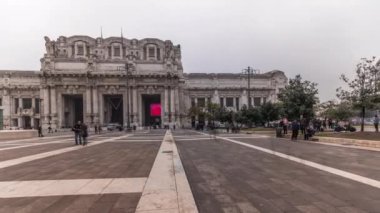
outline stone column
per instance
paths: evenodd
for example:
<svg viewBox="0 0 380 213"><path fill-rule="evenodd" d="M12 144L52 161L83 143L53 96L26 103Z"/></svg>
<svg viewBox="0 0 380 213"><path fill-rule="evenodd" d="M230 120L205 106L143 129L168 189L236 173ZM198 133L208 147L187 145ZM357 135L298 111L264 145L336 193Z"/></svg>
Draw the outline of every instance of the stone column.
<svg viewBox="0 0 380 213"><path fill-rule="evenodd" d="M133 110L134 119L134 123L137 125L139 121L139 118L137 110L138 108L137 93L137 87L135 87L133 88L132 97L133 108L132 112Z"/></svg>
<svg viewBox="0 0 380 213"><path fill-rule="evenodd" d="M32 105L32 111L31 109L33 117L32 115L31 117L31 127L32 129L35 128L34 125L34 120L35 108L36 102L35 101L35 97L33 96L31 97Z"/></svg>
<svg viewBox="0 0 380 213"><path fill-rule="evenodd" d="M245 90L243 90L243 92L241 96L241 106L240 106L241 108L244 104L245 105L248 107L248 102L247 91Z"/></svg>
<svg viewBox="0 0 380 213"><path fill-rule="evenodd" d="M174 92L175 98L174 96L175 102L175 121L178 122L179 120L178 116L180 115L179 100L179 88L177 87Z"/></svg>
<svg viewBox="0 0 380 213"><path fill-rule="evenodd" d="M100 100L99 98L99 124L102 125L104 124L104 97L102 93L100 93L99 96Z"/></svg>
<svg viewBox="0 0 380 213"><path fill-rule="evenodd" d="M4 108L3 113L4 123L4 127L8 130L11 125L11 107L12 107L10 95L8 90L4 89L3 104Z"/></svg>
<svg viewBox="0 0 380 213"><path fill-rule="evenodd" d="M128 91L129 95L129 112L130 122L130 126L133 127L134 118L133 111L133 88L134 87L130 86Z"/></svg>
<svg viewBox="0 0 380 213"><path fill-rule="evenodd" d="M35 98L36 97L32 96L32 107L34 113L35 111L36 105Z"/></svg>
<svg viewBox="0 0 380 213"><path fill-rule="evenodd" d="M50 97L51 107L51 113L52 119L51 124L52 122L52 127L53 129L57 129L58 124L57 113L57 98L56 91L55 87L51 87L50 90L51 99Z"/></svg>
<svg viewBox="0 0 380 213"><path fill-rule="evenodd" d="M142 121L143 122L142 114L143 115L142 109L141 105L142 107L142 98L141 94L137 93L138 94L137 96L138 106L139 106L138 110L139 126L142 126L143 125ZM164 116L163 114L162 117ZM163 118L162 121L163 123Z"/></svg>
<svg viewBox="0 0 380 213"><path fill-rule="evenodd" d="M85 116L87 121L86 121L88 125L91 121L91 108L92 110L91 103L91 88L89 85L86 89L86 101L85 106L86 104L85 110L86 108L86 116Z"/></svg>
<svg viewBox="0 0 380 213"><path fill-rule="evenodd" d="M99 123L99 106L98 95L98 91L97 86L94 86L92 92L93 92L92 96L93 94L93 99L92 103L93 109L94 119L94 123L97 124Z"/></svg>
<svg viewBox="0 0 380 213"><path fill-rule="evenodd" d="M58 128L61 128L65 126L64 119L64 114L65 108L64 97L63 97L61 92L58 92L57 102L59 107L57 110L58 110Z"/></svg>
<svg viewBox="0 0 380 213"><path fill-rule="evenodd" d="M91 87L87 87L86 90L86 113L88 117L91 113Z"/></svg>
<svg viewBox="0 0 380 213"><path fill-rule="evenodd" d="M198 98L196 97L194 97L194 101L195 107L198 107ZM198 122L198 114L197 116L196 114L195 119L196 125Z"/></svg>
<svg viewBox="0 0 380 213"><path fill-rule="evenodd" d="M23 109L22 101L22 97L19 97L18 102L19 100L19 108L17 112L18 112L18 127L20 128L24 127L22 125L22 118L21 114L20 109Z"/></svg>
<svg viewBox="0 0 380 213"><path fill-rule="evenodd" d="M164 102L164 116L165 118L163 122L168 122L169 108L169 94L168 89L169 91L168 87L165 87L164 98L165 99Z"/></svg>
<svg viewBox="0 0 380 213"><path fill-rule="evenodd" d="M126 128L127 124L127 103L128 105L127 98L127 90L128 92L127 87L126 89L123 93L123 114L124 118L123 120L124 124L123 124Z"/></svg>
<svg viewBox="0 0 380 213"><path fill-rule="evenodd" d="M174 122L175 120L175 97L174 90L176 89L172 88L171 87L170 94L170 106L171 118L171 122Z"/></svg>
<svg viewBox="0 0 380 213"><path fill-rule="evenodd" d="M49 87L47 86L43 88L43 99L44 97L43 101L44 105L43 103L44 108L43 111L44 116L45 120L44 118L46 125L49 121L49 118L48 117L50 113L50 100Z"/></svg>
<svg viewBox="0 0 380 213"><path fill-rule="evenodd" d="M18 112L20 115L20 108L23 109L22 101L22 97L19 97L18 99L19 103L19 107Z"/></svg>
<svg viewBox="0 0 380 213"><path fill-rule="evenodd" d="M219 95L217 90L215 90L212 98L212 102L216 104L219 104Z"/></svg>

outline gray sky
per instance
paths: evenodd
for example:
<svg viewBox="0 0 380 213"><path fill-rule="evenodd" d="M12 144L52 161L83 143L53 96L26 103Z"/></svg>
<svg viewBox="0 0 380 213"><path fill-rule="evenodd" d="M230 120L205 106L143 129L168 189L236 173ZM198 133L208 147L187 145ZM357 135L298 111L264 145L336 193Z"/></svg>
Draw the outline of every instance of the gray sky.
<svg viewBox="0 0 380 213"><path fill-rule="evenodd" d="M0 25L2 29L0 35L0 69L16 69L39 70L40 66L39 60L45 51L43 35L55 40L58 36L87 35L94 37L100 36L100 26L102 26L104 37L120 35L120 30L122 26L125 38L135 38L156 37L164 40L169 39L182 46L182 58L185 72L239 72L248 65L263 71L278 69L284 71L289 78L299 73L306 79L319 83L320 97L322 101L335 98L335 90L341 83L338 78L341 72L353 76L355 65L361 57L370 57L378 54L380 34L380 1L372 0L231 0L111 0L104 1L78 0L2 0L0 10Z"/></svg>

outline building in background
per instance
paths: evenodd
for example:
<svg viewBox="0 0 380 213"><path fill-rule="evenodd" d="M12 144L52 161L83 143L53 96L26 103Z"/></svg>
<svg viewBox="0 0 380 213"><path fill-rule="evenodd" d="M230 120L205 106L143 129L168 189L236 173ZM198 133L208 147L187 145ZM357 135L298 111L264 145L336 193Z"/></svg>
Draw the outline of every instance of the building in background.
<svg viewBox="0 0 380 213"><path fill-rule="evenodd" d="M67 37L61 36L55 41L45 37L46 52L41 60L41 71L16 71L4 70L0 71L0 129L31 128L36 128L41 125L45 128L51 127L55 129L72 127L75 122L79 120L85 122L91 126L96 124L103 125L110 123L140 127L152 125L162 126L166 123L171 123L180 126L190 126L191 122L186 116L189 108L193 105L204 106L209 102L217 103L236 111L250 101L252 106L257 106L268 101L276 102L279 89L284 88L287 83L287 78L283 72L278 70L253 75L251 81L251 98L247 97L247 76L242 74L222 73L184 73L181 60L181 50L180 45L173 45L171 41L147 38L139 40L120 37L98 38L93 38L86 36L75 36Z"/></svg>

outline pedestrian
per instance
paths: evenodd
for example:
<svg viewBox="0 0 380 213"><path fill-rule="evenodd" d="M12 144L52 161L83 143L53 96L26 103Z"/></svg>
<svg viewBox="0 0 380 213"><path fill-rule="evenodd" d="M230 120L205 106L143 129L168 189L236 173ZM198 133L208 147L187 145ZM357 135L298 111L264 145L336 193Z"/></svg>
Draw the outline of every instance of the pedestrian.
<svg viewBox="0 0 380 213"><path fill-rule="evenodd" d="M300 126L298 121L296 120L294 120L291 125L292 129L292 134L291 139L293 140L297 140L299 129L300 127L298 126Z"/></svg>
<svg viewBox="0 0 380 213"><path fill-rule="evenodd" d="M95 124L94 128L95 130L95 134L98 134L98 128L96 124Z"/></svg>
<svg viewBox="0 0 380 213"><path fill-rule="evenodd" d="M83 138L83 146L87 145L88 129L87 125L84 123L81 125L81 135Z"/></svg>
<svg viewBox="0 0 380 213"><path fill-rule="evenodd" d="M82 144L81 131L81 121L78 121L77 124L76 123L72 129L73 132L74 130L75 136L75 145L80 145Z"/></svg>
<svg viewBox="0 0 380 213"><path fill-rule="evenodd" d="M283 130L285 136L287 133L289 123L287 118L285 117L283 120Z"/></svg>
<svg viewBox="0 0 380 213"><path fill-rule="evenodd" d="M42 127L41 124L38 128L38 137L43 137L42 131Z"/></svg>
<svg viewBox="0 0 380 213"><path fill-rule="evenodd" d="M307 130L307 126L305 124L305 119L301 119L300 126L301 134L305 134L306 128Z"/></svg>
<svg viewBox="0 0 380 213"><path fill-rule="evenodd" d="M379 118L377 114L376 114L374 119L374 123L375 131L378 132L379 132Z"/></svg>

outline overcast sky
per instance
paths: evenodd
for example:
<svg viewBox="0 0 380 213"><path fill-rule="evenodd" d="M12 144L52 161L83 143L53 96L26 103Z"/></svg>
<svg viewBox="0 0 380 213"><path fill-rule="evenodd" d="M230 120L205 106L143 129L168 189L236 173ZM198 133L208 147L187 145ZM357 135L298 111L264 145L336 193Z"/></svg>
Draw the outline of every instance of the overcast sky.
<svg viewBox="0 0 380 213"><path fill-rule="evenodd" d="M104 37L120 35L120 28L123 28L124 36L128 38L137 38L156 37L164 40L169 39L182 46L182 58L185 72L233 72L238 73L247 66L251 66L264 72L276 69L284 71L289 78L301 73L304 78L318 83L321 101L335 98L335 90L341 83L339 79L340 72L353 76L355 64L363 57L378 56L380 48L380 1L372 0L227 0L111 0L104 1L84 0L2 0L0 8L0 69L31 70L39 70L41 58L45 50L43 37L46 35L55 40L58 36L87 35L94 37L100 36L100 29L102 25Z"/></svg>

